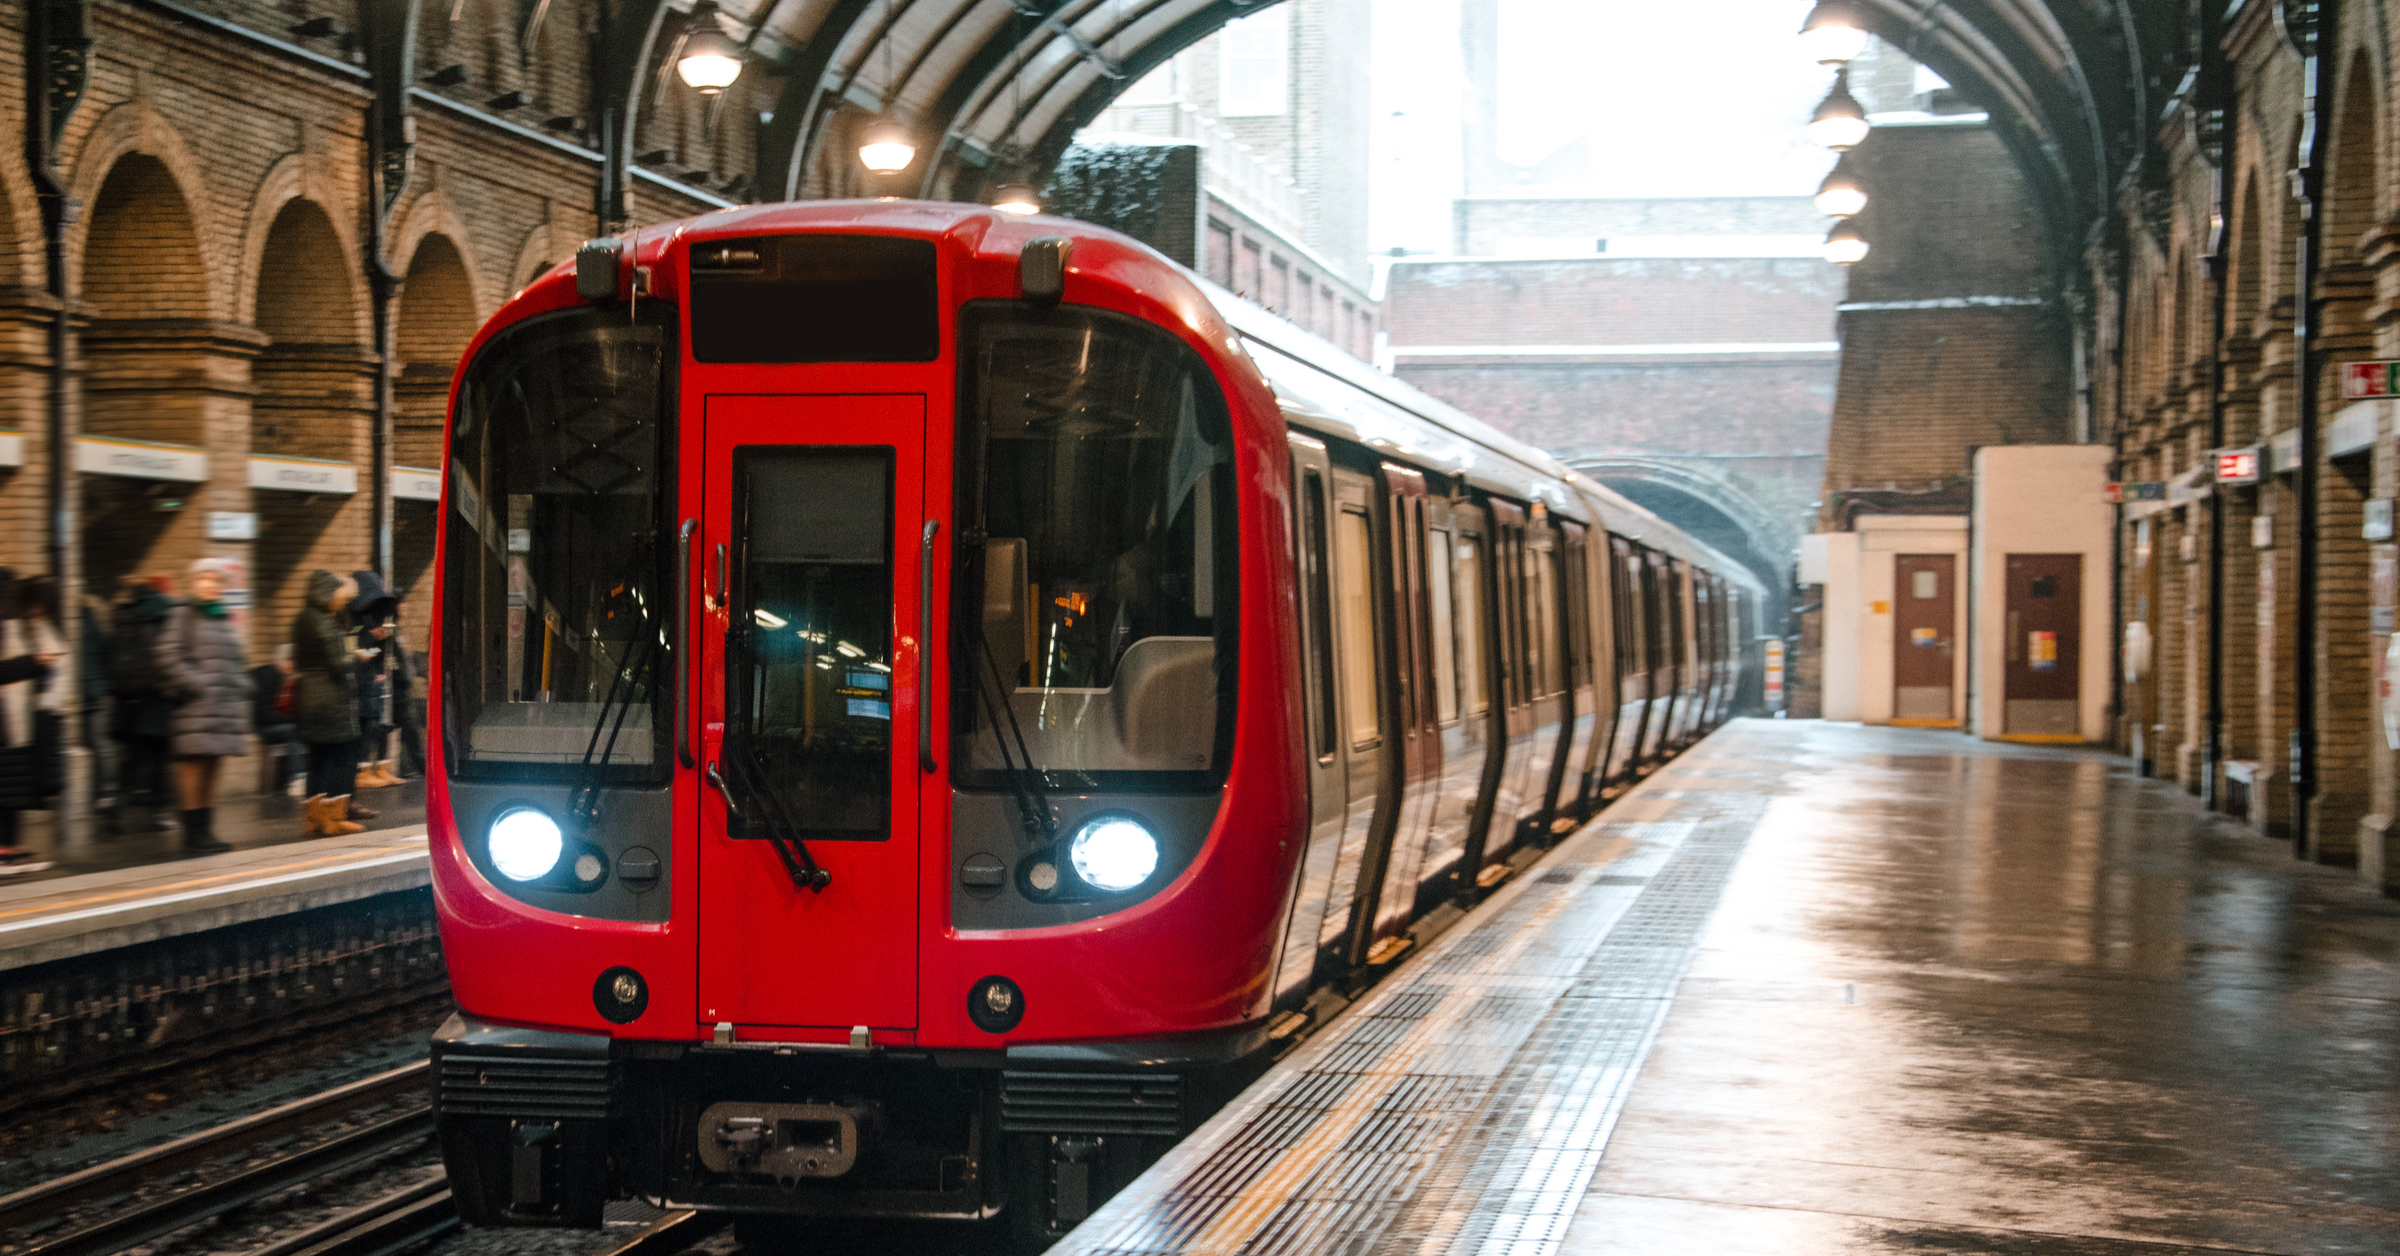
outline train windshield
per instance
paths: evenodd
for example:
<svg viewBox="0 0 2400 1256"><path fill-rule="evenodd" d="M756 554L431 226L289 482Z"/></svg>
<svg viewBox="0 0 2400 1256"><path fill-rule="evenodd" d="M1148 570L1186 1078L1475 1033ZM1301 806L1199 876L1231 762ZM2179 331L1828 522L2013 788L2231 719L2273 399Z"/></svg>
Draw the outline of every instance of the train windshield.
<svg viewBox="0 0 2400 1256"><path fill-rule="evenodd" d="M1236 533L1230 428L1224 399L1201 357L1163 329L1095 310L986 302L968 306L961 321L960 523L954 769L964 787L1009 788L1012 773L1036 770L1050 788L1101 790L1206 788L1220 778L1229 747L1235 668Z"/></svg>
<svg viewBox="0 0 2400 1256"><path fill-rule="evenodd" d="M455 407L447 487L451 507L445 563L443 700L446 759L453 774L557 780L593 771L610 780L663 777L671 747L671 546L661 489L667 485L668 415L675 309L646 300L630 318L623 308L574 310L532 319L494 339L467 369Z"/></svg>

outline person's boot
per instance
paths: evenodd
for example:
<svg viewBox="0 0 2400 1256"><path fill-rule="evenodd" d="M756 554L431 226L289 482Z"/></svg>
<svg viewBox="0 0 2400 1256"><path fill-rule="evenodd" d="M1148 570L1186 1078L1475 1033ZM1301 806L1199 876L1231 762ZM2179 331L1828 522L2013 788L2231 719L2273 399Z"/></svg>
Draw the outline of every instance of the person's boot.
<svg viewBox="0 0 2400 1256"><path fill-rule="evenodd" d="M347 818L359 820L373 820L380 817L380 810L369 808L356 801L356 795L341 796L348 800L346 812L336 812L336 818Z"/></svg>
<svg viewBox="0 0 2400 1256"><path fill-rule="evenodd" d="M343 795L327 798L325 806L326 823L325 830L328 835L345 835L363 832L365 826L345 817L355 813L355 809L351 804L351 796Z"/></svg>
<svg viewBox="0 0 2400 1256"><path fill-rule="evenodd" d="M303 837L315 837L325 835L324 830L325 796L320 793L306 797L303 807Z"/></svg>
<svg viewBox="0 0 2400 1256"><path fill-rule="evenodd" d="M208 831L210 809L187 809L180 813L184 837L184 849L189 853L218 853L230 850L230 846L218 840Z"/></svg>
<svg viewBox="0 0 2400 1256"><path fill-rule="evenodd" d="M373 769L380 777L384 787L396 787L405 783L405 777L395 770L395 761L391 759L381 759L372 765Z"/></svg>

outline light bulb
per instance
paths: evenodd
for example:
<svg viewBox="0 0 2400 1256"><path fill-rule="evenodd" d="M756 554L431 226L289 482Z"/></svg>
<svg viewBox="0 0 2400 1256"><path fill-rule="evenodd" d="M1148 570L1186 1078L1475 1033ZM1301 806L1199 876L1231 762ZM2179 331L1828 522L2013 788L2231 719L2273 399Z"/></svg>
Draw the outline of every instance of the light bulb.
<svg viewBox="0 0 2400 1256"><path fill-rule="evenodd" d="M1803 48L1813 59L1823 64L1838 65L1847 63L1863 52L1868 36L1856 12L1845 0L1820 0L1805 20L1800 32Z"/></svg>
<svg viewBox="0 0 2400 1256"><path fill-rule="evenodd" d="M916 153L916 146L903 128L888 118L871 124L862 131L859 152L861 161L871 172L888 173L904 170L912 163Z"/></svg>
<svg viewBox="0 0 2400 1256"><path fill-rule="evenodd" d="M1847 266L1862 260L1870 250L1869 243L1850 222L1844 221L1836 224L1824 241L1822 255L1827 262Z"/></svg>

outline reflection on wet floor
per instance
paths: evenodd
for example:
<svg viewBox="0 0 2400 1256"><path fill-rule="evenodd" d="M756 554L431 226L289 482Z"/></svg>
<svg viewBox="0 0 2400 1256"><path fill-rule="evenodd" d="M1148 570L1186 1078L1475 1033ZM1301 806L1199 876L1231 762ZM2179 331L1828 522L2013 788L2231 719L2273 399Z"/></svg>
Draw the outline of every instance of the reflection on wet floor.
<svg viewBox="0 0 2400 1256"><path fill-rule="evenodd" d="M1717 791L1770 795L1562 1249L1580 1256L1674 1253L1939 1253L2400 1252L2400 905L2368 895L2346 871L2293 863L2284 845L2208 817L2171 786L2138 778L2126 761L2090 751L1989 745L1953 733L1743 721L1674 765L1654 787L1694 801Z"/></svg>

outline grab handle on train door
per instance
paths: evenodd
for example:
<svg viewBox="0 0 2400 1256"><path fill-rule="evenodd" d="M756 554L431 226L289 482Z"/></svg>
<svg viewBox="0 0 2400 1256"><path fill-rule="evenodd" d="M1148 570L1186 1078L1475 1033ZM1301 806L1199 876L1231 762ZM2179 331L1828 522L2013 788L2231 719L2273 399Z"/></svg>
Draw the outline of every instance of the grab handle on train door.
<svg viewBox="0 0 2400 1256"><path fill-rule="evenodd" d="M923 529L920 562L920 631L917 644L917 673L920 762L923 771L929 774L937 770L933 747L933 723L931 701L931 671L929 655L933 625L933 561L935 541L940 526L938 520L927 520Z"/></svg>
<svg viewBox="0 0 2400 1256"><path fill-rule="evenodd" d="M691 652L694 648L692 580L692 554L697 525L696 518L688 518L681 524L677 554L676 577L678 616L676 651L675 733L678 759L685 769L696 765L691 742Z"/></svg>

